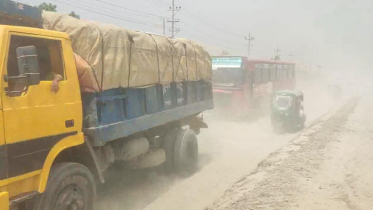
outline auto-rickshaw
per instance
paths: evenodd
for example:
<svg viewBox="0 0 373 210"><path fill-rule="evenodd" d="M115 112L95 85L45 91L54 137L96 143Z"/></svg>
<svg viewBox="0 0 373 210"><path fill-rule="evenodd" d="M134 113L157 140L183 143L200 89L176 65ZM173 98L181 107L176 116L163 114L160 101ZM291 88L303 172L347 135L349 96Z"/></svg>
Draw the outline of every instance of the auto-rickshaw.
<svg viewBox="0 0 373 210"><path fill-rule="evenodd" d="M304 108L303 103L304 97L302 92L299 91L283 90L275 93L272 98L271 103L271 119L273 128L278 131L280 130L287 131L294 131L303 129L305 123L306 117L304 113Z"/></svg>

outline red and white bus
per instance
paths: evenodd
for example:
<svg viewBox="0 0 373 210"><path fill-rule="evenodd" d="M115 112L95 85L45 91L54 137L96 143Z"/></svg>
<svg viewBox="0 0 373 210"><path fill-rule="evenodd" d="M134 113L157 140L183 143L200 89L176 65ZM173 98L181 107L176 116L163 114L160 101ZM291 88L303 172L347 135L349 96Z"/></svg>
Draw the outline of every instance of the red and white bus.
<svg viewBox="0 0 373 210"><path fill-rule="evenodd" d="M248 60L247 57L237 56L212 56L213 82L213 89L215 105L216 108L223 108L228 114L233 112L239 114L244 111L254 107L269 98L268 96L279 90L289 89L292 90L295 86L295 63L289 62L270 60Z"/></svg>

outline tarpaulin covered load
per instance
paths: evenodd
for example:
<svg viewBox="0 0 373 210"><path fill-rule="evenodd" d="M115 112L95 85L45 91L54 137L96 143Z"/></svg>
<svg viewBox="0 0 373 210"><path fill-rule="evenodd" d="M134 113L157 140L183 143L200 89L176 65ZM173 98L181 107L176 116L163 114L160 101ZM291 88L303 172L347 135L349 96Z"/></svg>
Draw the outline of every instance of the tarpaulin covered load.
<svg viewBox="0 0 373 210"><path fill-rule="evenodd" d="M172 40L173 44L175 48L174 57L174 61L175 81L182 81L186 80L191 81L196 81L202 79L207 80L205 81L210 81L212 76L211 68L211 59L209 54L199 45L195 43L188 39L177 38Z"/></svg>
<svg viewBox="0 0 373 210"><path fill-rule="evenodd" d="M156 47L157 47L159 63L159 71L160 83L165 84L169 83L173 81L174 81L173 58L172 60L173 48L173 47L172 43L170 39L164 36L155 35L151 35L152 39L153 38L155 43L157 43Z"/></svg>
<svg viewBox="0 0 373 210"><path fill-rule="evenodd" d="M187 39L170 39L166 37L138 32L133 31L112 25L93 22L76 19L67 15L50 12L43 12L43 27L46 29L65 32L70 36L77 63L77 68L82 91L91 92L116 88L121 87L145 87L156 84L163 84L175 81L179 82L184 81L195 81L201 79L211 81L211 65L210 56L198 45Z"/></svg>
<svg viewBox="0 0 373 210"><path fill-rule="evenodd" d="M129 35L132 39L129 47L131 49L129 54L130 60L129 67L130 65L129 83L129 87L138 87L156 84L159 82L159 74L157 52L157 45L154 41L150 35L139 32L128 31ZM117 69L117 71L121 71L121 69Z"/></svg>
<svg viewBox="0 0 373 210"><path fill-rule="evenodd" d="M182 59L182 63L181 65L186 69L185 71L187 74L187 80L192 81L196 81L197 79L196 75L197 75L196 57L196 53L194 45L190 40L186 39L175 39L176 42L179 42L183 44L185 49L184 53L185 59ZM201 56L202 58L203 54L202 54L198 56Z"/></svg>

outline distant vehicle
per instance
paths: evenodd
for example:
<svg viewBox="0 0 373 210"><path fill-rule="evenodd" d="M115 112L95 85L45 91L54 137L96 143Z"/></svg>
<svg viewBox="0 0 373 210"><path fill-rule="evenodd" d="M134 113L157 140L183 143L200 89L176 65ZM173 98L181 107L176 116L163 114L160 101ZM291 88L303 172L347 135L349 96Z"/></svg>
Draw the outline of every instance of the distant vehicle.
<svg viewBox="0 0 373 210"><path fill-rule="evenodd" d="M256 108L261 104L275 92L279 90L294 89L295 85L295 63L289 62L269 60L248 60L247 57L237 56L212 56L213 82L213 89L215 105L215 108L223 110L225 114L242 115L251 109Z"/></svg>
<svg viewBox="0 0 373 210"><path fill-rule="evenodd" d="M282 90L284 91L279 91L274 94L272 98L271 105L271 121L273 128L277 131L291 131L298 130L303 128L306 118L304 111L303 101L304 99L303 93L298 91Z"/></svg>

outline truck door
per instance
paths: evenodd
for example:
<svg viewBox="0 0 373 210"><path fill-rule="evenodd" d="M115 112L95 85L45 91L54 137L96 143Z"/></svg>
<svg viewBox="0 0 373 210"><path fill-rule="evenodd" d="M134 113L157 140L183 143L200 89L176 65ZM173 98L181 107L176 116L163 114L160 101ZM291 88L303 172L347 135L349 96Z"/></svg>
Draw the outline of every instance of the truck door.
<svg viewBox="0 0 373 210"><path fill-rule="evenodd" d="M3 117L3 113L1 109L0 111L0 181L3 180L7 179L8 172L7 157L6 146L4 136L4 132ZM0 106L1 108L1 104L0 102Z"/></svg>
<svg viewBox="0 0 373 210"><path fill-rule="evenodd" d="M30 34L11 33L8 38L7 55L3 72L2 79L21 75L18 69L16 50L18 47L35 46L40 69L40 84L28 87L26 79L12 79L4 80L2 87L3 88L2 95L4 122L5 134L5 140L7 145L8 161L8 174L9 178L14 177L36 171L42 169L45 160L50 150L62 139L66 137L77 133L81 122L81 108L79 88L77 88L76 81L69 81L66 74L66 67L72 67L71 64L64 64L66 54L62 49L64 39L29 35ZM51 91L52 81L57 74L63 78L59 83L59 91L55 93Z"/></svg>

